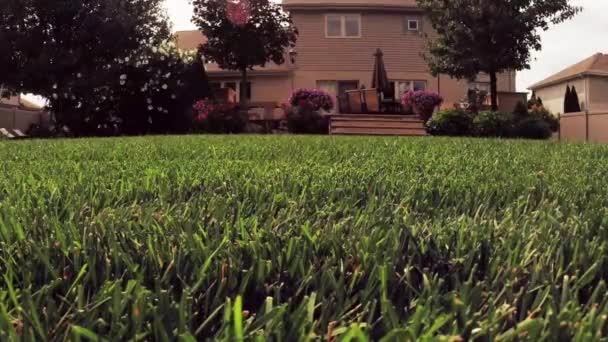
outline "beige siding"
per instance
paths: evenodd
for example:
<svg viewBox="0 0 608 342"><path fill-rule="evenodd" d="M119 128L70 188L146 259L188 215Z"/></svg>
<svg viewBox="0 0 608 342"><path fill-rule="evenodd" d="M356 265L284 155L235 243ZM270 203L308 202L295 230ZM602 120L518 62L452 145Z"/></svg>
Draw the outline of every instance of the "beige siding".
<svg viewBox="0 0 608 342"><path fill-rule="evenodd" d="M589 99L591 110L600 110L604 111L608 110L608 77L590 77L588 82L589 88Z"/></svg>
<svg viewBox="0 0 608 342"><path fill-rule="evenodd" d="M585 79L578 79L557 84L536 90L536 95L541 98L545 107L553 113L564 113L564 99L567 86L575 86L577 91L578 96L581 103L581 109L585 110L589 107L586 102L586 96L585 91L587 88Z"/></svg>
<svg viewBox="0 0 608 342"><path fill-rule="evenodd" d="M373 71L374 52L379 48L384 52L384 60L388 71L415 72L424 72L428 69L421 53L425 46L425 40L421 33L404 31L404 26L407 18L423 19L418 14L410 13L343 12L301 11L292 14L294 23L299 30L297 48L299 53L297 64L300 71ZM325 17L327 13L361 14L361 38L325 38ZM421 22L423 30L430 25Z"/></svg>
<svg viewBox="0 0 608 342"><path fill-rule="evenodd" d="M283 76L252 76L247 79L251 84L251 102L276 102L279 104L285 103L291 92L291 78L287 75ZM241 78L235 77L216 77L210 76L210 82L232 82L239 83Z"/></svg>
<svg viewBox="0 0 608 342"><path fill-rule="evenodd" d="M428 66L422 55L427 46L425 34L432 34L430 23L419 13L398 11L394 12L366 11L357 12L311 11L295 11L291 13L300 33L297 44L298 54L294 83L296 88L308 88L315 87L317 81L358 81L360 85L371 86L375 50L379 48L384 52L384 61L390 80L407 80L426 81L428 90L439 91L445 100L444 106L449 107L465 98L469 83L465 80L458 81L443 74L439 79L429 73ZM325 38L325 18L327 14L361 14L361 38ZM515 91L515 73L499 74L498 91ZM407 20L419 20L421 33L404 30ZM489 77L481 75L479 81L489 81Z"/></svg>

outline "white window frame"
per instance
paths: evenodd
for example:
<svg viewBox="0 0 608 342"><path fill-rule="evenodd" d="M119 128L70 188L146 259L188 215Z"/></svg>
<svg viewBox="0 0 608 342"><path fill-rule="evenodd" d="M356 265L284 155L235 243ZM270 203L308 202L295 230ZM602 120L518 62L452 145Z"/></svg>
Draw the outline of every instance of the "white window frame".
<svg viewBox="0 0 608 342"><path fill-rule="evenodd" d="M400 83L404 83L409 82L409 89L407 90L413 91L415 87L415 82L424 82L425 85L424 90L428 90L428 80L412 79L408 80L404 79L392 79L389 81L394 83L394 89L395 97L399 99L403 96L403 93L401 93L399 87Z"/></svg>
<svg viewBox="0 0 608 342"><path fill-rule="evenodd" d="M228 88L227 85L229 83L236 83L236 90L235 90L237 101L241 100L240 99L241 85L241 81L239 80L223 80L219 81L211 80L208 82L211 84L215 83L219 83L221 89L222 88ZM249 84L251 89L250 100L253 98L253 83L250 81L248 81Z"/></svg>
<svg viewBox="0 0 608 342"><path fill-rule="evenodd" d="M420 21L416 19L408 19L407 22L407 31L417 32L420 31ZM416 27L415 29L411 28L410 24L415 22L416 23Z"/></svg>
<svg viewBox="0 0 608 342"><path fill-rule="evenodd" d="M362 37L362 27L361 14L353 14L335 13L330 14L326 14L324 18L325 20L324 25L325 23L325 38L332 39L357 39ZM330 36L328 33L328 19L331 17L339 17L341 25L341 32L340 36ZM346 36L346 17L357 17L358 23L358 36Z"/></svg>

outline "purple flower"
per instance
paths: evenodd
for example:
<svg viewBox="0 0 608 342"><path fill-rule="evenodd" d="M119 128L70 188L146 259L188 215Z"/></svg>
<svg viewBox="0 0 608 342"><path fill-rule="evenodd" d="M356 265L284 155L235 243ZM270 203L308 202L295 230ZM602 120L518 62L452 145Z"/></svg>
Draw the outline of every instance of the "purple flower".
<svg viewBox="0 0 608 342"><path fill-rule="evenodd" d="M313 110L318 110L322 109L326 111L331 111L334 107L334 102L331 96L327 93L321 90L317 89L299 89L294 91L290 97L288 103L293 106L299 106L305 103L311 106Z"/></svg>
<svg viewBox="0 0 608 342"><path fill-rule="evenodd" d="M402 104L407 107L416 108L419 112L426 117L430 117L437 106L441 105L443 99L438 93L429 91L407 91L402 98Z"/></svg>

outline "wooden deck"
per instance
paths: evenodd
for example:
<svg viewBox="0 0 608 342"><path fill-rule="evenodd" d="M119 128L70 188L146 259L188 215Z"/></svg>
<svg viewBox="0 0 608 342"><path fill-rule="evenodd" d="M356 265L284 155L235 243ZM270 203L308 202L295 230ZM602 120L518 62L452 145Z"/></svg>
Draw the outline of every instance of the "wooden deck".
<svg viewBox="0 0 608 342"><path fill-rule="evenodd" d="M378 135L401 136L426 136L427 134L424 126L424 122L415 116L409 115L392 115L370 114L337 114L330 117L330 134L335 135Z"/></svg>

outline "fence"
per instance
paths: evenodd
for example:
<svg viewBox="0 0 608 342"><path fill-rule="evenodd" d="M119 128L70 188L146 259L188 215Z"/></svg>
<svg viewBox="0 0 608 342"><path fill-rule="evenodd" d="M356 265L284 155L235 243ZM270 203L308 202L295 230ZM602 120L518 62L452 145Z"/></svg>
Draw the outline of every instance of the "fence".
<svg viewBox="0 0 608 342"><path fill-rule="evenodd" d="M49 122L49 117L48 113L41 111L27 110L14 107L0 107L0 128L13 129L19 129L25 132L29 129L32 124L37 124L43 126L48 126Z"/></svg>
<svg viewBox="0 0 608 342"><path fill-rule="evenodd" d="M563 114L560 117L560 127L559 136L560 140L575 142L601 142L608 143L608 110L593 112L582 112Z"/></svg>

